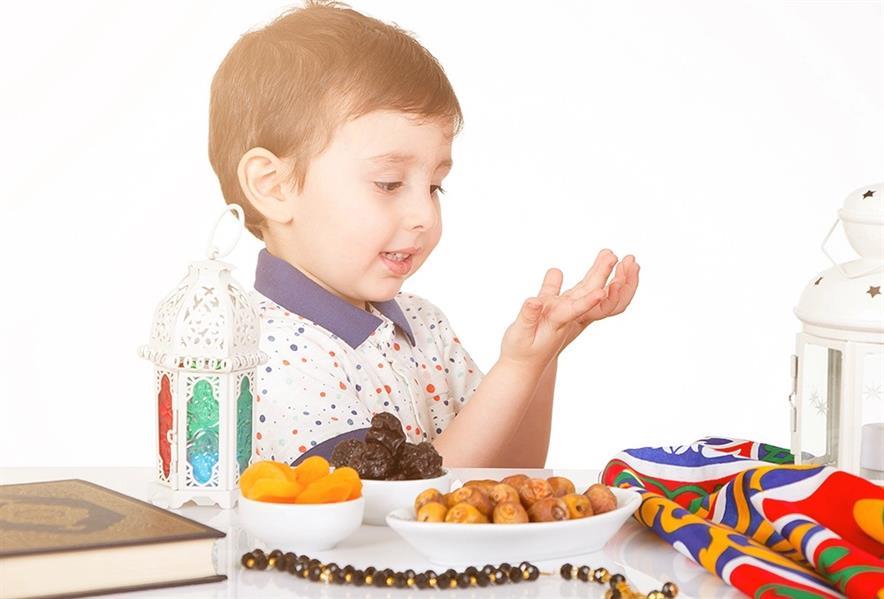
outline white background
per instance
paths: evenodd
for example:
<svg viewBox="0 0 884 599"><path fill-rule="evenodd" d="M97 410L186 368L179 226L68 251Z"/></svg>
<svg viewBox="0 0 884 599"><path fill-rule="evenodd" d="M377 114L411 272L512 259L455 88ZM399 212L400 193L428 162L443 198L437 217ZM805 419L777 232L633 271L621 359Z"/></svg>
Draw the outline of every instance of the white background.
<svg viewBox="0 0 884 599"><path fill-rule="evenodd" d="M353 1L353 8L411 30L444 66L465 111L466 128L454 145L455 166L442 196L445 233L430 260L402 287L430 299L445 311L461 340L485 372L493 365L503 332L524 299L537 293L546 267L562 268L567 288L578 281L602 247L636 255L642 267L639 292L626 314L591 326L561 357L549 467L598 467L623 447L686 443L713 433L788 445L788 365L799 323L791 311L805 285L830 264L818 248L847 192L884 178L884 13L881 1L583 2ZM0 97L2 200L0 323L0 454L3 466L153 465L154 413L151 365L135 356L137 347L147 341L154 307L205 251L209 231L224 203L206 155L209 80L238 35L269 20L290 4L279 2L100 2L3 4L0 42L3 82ZM246 235L229 259L241 284L251 288L259 242ZM839 228L832 248L842 261L853 257Z"/></svg>

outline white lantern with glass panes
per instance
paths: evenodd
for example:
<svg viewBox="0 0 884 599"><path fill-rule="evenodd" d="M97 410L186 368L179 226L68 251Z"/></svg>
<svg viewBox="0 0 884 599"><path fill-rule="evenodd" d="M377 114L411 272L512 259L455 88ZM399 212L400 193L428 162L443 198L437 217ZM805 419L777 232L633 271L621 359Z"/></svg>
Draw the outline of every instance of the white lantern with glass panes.
<svg viewBox="0 0 884 599"><path fill-rule="evenodd" d="M884 271L884 183L860 188L849 194L822 244L822 251L834 265L813 278L805 288L794 311L803 324L802 331L797 335L796 354L792 356L792 392L789 398L792 405L792 429L791 444L796 463L830 465L880 483L884 481L884 296L881 291ZM840 221L848 241L860 258L844 263L835 262L825 246Z"/></svg>
<svg viewBox="0 0 884 599"><path fill-rule="evenodd" d="M230 252L242 233L244 215L240 206L230 205L219 218L212 233L206 260L191 263L187 274L178 285L159 305L155 313L149 344L138 349L140 356L154 362L153 402L156 407L154 436L157 478L162 487L151 499L157 505L176 508L189 500L201 506L216 504L223 508L232 508L236 503L239 475L248 467L252 453L253 404L256 367L266 361L266 355L258 349L259 319L244 290L231 276L233 265L217 260ZM231 209L238 216L237 235L225 250L218 249L214 242L218 227Z"/></svg>

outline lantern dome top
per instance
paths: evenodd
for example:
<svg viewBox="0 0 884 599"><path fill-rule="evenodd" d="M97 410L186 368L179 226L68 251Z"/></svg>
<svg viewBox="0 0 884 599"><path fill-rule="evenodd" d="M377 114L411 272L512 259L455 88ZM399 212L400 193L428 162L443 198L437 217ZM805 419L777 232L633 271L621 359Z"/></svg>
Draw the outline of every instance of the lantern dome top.
<svg viewBox="0 0 884 599"><path fill-rule="evenodd" d="M253 367L265 361L267 357L258 349L259 319L245 292L231 276L232 264L210 259L191 263L187 274L172 292L162 300L156 310L152 326L149 344L139 349L140 356L170 368L182 368L213 371L230 371Z"/></svg>
<svg viewBox="0 0 884 599"><path fill-rule="evenodd" d="M830 260L833 266L814 277L803 290L794 312L803 323L806 331L826 338L884 343L884 296L881 291L884 278L884 183L857 188L847 196L835 222L823 242L822 250ZM849 243L862 258L841 264L835 262L825 249L825 245L838 223L842 223Z"/></svg>

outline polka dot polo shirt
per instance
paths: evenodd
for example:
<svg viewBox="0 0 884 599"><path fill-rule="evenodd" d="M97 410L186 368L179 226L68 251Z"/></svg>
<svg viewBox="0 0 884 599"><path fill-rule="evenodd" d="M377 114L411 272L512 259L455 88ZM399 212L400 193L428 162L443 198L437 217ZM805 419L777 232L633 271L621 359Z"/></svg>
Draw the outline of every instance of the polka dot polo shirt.
<svg viewBox="0 0 884 599"><path fill-rule="evenodd" d="M252 461L268 459L295 464L313 454L329 458L337 443L351 437L362 438L370 426L371 417L378 412L391 412L399 418L409 442L431 441L444 430L475 391L484 375L458 340L443 312L429 301L411 293L399 292L393 300L369 303L370 311L361 310L326 290L296 268L263 249L259 255L252 301L261 319L260 346L270 360L257 368Z"/></svg>

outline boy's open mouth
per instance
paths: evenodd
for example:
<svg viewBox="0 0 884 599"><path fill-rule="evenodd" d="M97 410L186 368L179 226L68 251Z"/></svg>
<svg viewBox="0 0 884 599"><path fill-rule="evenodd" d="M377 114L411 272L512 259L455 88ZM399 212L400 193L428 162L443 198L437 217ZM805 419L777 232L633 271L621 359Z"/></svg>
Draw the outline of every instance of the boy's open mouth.
<svg viewBox="0 0 884 599"><path fill-rule="evenodd" d="M411 269L412 265L412 254L406 253L394 253L382 252L379 256L392 273L399 275L407 274Z"/></svg>

